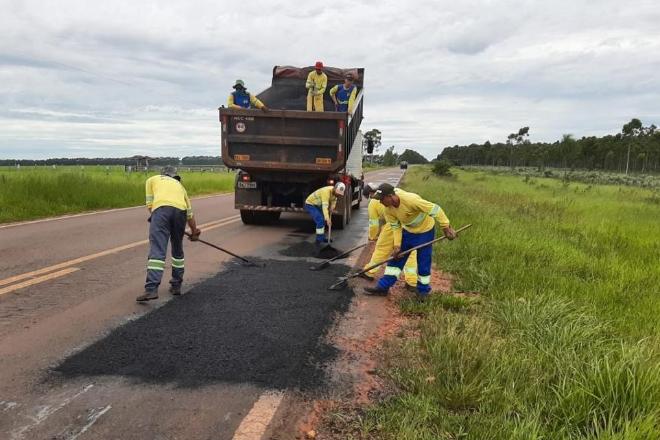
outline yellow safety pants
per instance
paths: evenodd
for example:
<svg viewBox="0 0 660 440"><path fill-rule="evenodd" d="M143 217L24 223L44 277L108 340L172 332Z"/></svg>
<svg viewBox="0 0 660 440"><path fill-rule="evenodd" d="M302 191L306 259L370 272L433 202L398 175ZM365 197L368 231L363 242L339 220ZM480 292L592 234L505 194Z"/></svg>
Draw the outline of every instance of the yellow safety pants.
<svg viewBox="0 0 660 440"><path fill-rule="evenodd" d="M311 111L324 112L324 104L323 95L318 95L314 96L310 93L308 93L307 98L307 111Z"/></svg>
<svg viewBox="0 0 660 440"><path fill-rule="evenodd" d="M364 268L386 260L390 257L392 252L394 241L393 233L390 225L386 223L381 229L375 248L370 261ZM407 256L408 258L403 270L404 277L407 284L414 287L417 287L417 258L416 251L414 251ZM381 267L377 267L366 273L374 278Z"/></svg>

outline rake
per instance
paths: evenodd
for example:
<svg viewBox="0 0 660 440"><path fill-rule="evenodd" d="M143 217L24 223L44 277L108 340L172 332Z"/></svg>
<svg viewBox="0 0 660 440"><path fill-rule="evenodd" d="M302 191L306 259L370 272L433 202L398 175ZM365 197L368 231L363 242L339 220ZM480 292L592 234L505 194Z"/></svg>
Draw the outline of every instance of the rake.
<svg viewBox="0 0 660 440"><path fill-rule="evenodd" d="M206 245L230 255L242 261L244 266L251 267L265 267L265 264L261 263L254 262L232 252L228 250L214 244L206 241L202 239L197 238L197 239L193 241L197 241ZM190 238L193 236L188 232L186 230L185 235Z"/></svg>

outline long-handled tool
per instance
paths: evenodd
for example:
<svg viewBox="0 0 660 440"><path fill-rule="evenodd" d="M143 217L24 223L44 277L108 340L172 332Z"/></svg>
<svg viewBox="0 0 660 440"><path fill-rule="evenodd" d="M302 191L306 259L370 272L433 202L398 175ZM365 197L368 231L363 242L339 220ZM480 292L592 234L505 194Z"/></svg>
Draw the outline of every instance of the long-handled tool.
<svg viewBox="0 0 660 440"><path fill-rule="evenodd" d="M328 224L328 237L327 239L328 243L323 246L318 252L317 255L318 258L332 258L342 253L343 252L335 248L331 244L332 240L331 238L332 228L332 224Z"/></svg>
<svg viewBox="0 0 660 440"><path fill-rule="evenodd" d="M320 264L315 266L312 266L308 269L315 271L323 269L329 265L330 263L334 261L345 257L354 251L364 247L369 243L364 243L355 247L336 256L325 261Z"/></svg>
<svg viewBox="0 0 660 440"><path fill-rule="evenodd" d="M400 253L396 256L391 257L381 262L372 265L358 272L342 277L334 284L329 287L329 290L339 290L344 288L349 280L380 266L401 258L402 257L414 251L430 245L436 242L446 239L447 237L443 235L443 236L417 246ZM457 234L467 229L473 225L468 224L463 226L455 231Z"/></svg>
<svg viewBox="0 0 660 440"><path fill-rule="evenodd" d="M221 251L234 257L242 261L245 266L252 267L265 267L265 264L261 263L254 262L247 259L228 250L214 244L198 238L194 241L197 241L211 247ZM190 233L186 231L185 234L186 236L191 237Z"/></svg>

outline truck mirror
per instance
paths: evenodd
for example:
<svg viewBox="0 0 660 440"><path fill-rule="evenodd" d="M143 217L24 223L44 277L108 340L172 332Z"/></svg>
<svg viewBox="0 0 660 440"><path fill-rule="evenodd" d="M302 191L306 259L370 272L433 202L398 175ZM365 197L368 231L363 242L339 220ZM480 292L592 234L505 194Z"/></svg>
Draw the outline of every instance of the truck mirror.
<svg viewBox="0 0 660 440"><path fill-rule="evenodd" d="M374 150L374 143L372 139L368 139L367 142L367 152L368 154L372 154Z"/></svg>

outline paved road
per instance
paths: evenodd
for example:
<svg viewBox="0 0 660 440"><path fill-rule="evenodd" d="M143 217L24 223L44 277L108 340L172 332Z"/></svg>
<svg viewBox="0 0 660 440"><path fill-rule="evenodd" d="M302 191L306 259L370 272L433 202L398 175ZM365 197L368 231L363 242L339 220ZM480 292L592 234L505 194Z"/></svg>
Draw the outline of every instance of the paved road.
<svg viewBox="0 0 660 440"><path fill-rule="evenodd" d="M277 418L285 414L286 393L249 382L217 382L195 387L180 387L175 384L152 383L121 375L66 378L52 376L49 371L64 359L99 340L126 323L145 318L150 312L171 300L166 292L157 303L146 306L135 303L134 297L143 290L147 228L145 208L138 207L0 227L0 248L3 254L0 269L0 438L17 439L176 439L240 439L257 438L269 427L262 424L275 416L270 426L277 426ZM278 225L263 227L243 225L234 209L232 194L195 199L193 205L205 239L244 254L261 258L287 260L280 251L293 248L312 236L300 231L309 225L304 215L284 215ZM186 286L192 286L218 274L229 257L197 243L186 243ZM363 239L366 229L366 208L355 212L350 226L337 237L336 246L346 248ZM369 172L367 181L396 183L402 175L398 169ZM245 322L253 319L246 311Z"/></svg>

